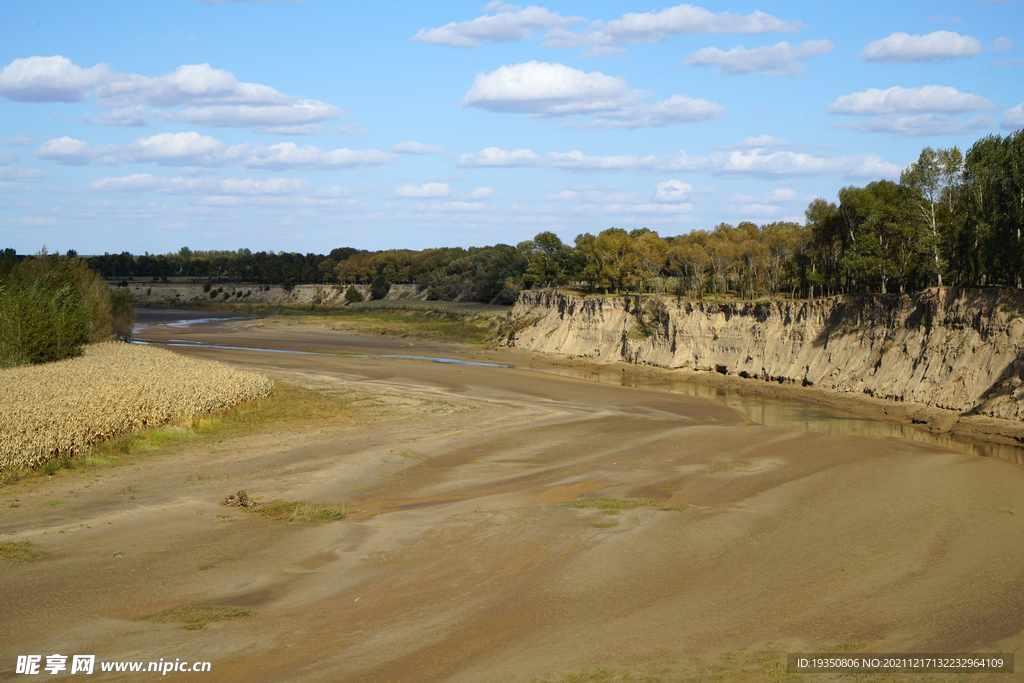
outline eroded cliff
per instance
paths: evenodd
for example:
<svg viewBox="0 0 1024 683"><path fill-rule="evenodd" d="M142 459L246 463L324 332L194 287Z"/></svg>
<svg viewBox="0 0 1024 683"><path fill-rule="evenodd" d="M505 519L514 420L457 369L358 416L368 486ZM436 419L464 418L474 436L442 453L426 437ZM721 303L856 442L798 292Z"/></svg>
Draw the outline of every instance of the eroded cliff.
<svg viewBox="0 0 1024 683"><path fill-rule="evenodd" d="M553 290L524 291L509 315L507 345L543 352L590 358L600 362L622 361L671 368L705 371L786 384L796 384L892 402L918 405L962 415L988 416L1018 423L1023 422L1024 368L1020 355L1024 342L1024 293L1008 289L933 289L910 296L839 297L797 302L720 303L647 299L644 305L644 327L639 326L635 299L572 296Z"/></svg>

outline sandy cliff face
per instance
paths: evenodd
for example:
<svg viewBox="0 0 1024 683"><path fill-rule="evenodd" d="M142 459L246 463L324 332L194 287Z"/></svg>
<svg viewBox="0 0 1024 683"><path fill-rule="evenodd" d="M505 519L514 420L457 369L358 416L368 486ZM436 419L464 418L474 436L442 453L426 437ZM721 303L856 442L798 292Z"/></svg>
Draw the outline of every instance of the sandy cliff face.
<svg viewBox="0 0 1024 683"><path fill-rule="evenodd" d="M670 368L710 371L777 382L809 385L830 390L1015 421L1023 421L1024 363L1019 356L1024 345L1024 294L1010 290L979 290L944 288L908 296L874 297L838 297L806 302L731 303L677 302L667 297L656 305L644 304L650 337L637 338L635 300L576 297L549 290L524 291L510 314L510 346L606 361L624 361Z"/></svg>

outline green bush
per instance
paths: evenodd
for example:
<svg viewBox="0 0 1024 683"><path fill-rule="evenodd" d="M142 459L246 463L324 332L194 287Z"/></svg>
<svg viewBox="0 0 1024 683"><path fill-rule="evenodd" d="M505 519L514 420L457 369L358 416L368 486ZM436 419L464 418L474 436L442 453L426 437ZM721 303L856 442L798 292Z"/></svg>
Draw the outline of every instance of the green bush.
<svg viewBox="0 0 1024 683"><path fill-rule="evenodd" d="M370 292L371 298L375 300L385 299L391 287L391 283L386 280L383 275L378 275L371 281Z"/></svg>
<svg viewBox="0 0 1024 683"><path fill-rule="evenodd" d="M21 261L9 271L0 283L0 367L53 361L80 355L85 343L103 341L117 336L128 337L134 320L133 295L128 288L111 289L100 275L90 270L82 260L76 257L52 256L45 253Z"/></svg>
<svg viewBox="0 0 1024 683"><path fill-rule="evenodd" d="M360 302L364 300L363 296L355 287L350 285L344 294L344 298L346 302L353 303Z"/></svg>

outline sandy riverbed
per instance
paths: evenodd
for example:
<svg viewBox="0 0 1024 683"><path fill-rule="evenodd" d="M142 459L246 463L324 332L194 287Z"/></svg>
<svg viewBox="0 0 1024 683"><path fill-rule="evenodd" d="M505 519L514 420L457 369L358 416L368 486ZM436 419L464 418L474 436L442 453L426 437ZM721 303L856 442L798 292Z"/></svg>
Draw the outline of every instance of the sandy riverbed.
<svg viewBox="0 0 1024 683"><path fill-rule="evenodd" d="M336 421L260 434L199 440L121 467L72 472L2 491L0 525L4 540L28 538L50 555L0 570L5 590L0 595L0 680L12 679L17 654L96 654L99 660L191 659L212 661L210 674L174 674L179 681L554 681L589 668L658 675L667 681L696 676L703 667L725 667L728 680L765 680L753 664L758 651L1015 651L1024 643L1024 564L1024 466L899 441L793 432L752 424L727 407L697 398L579 381L515 368L444 365L422 361L341 355L373 353L452 357L523 366L548 362L539 356L275 322L242 320L180 329L152 326L137 337L185 339L235 347L325 351L339 355L306 355L247 350L180 348L180 352L263 370L279 381L344 394L352 409ZM243 487L254 497L348 503L349 519L320 525L280 523L225 509L217 501ZM201 601L254 608L259 616L190 632L132 617ZM558 504L581 497L652 498L660 503L608 515Z"/></svg>

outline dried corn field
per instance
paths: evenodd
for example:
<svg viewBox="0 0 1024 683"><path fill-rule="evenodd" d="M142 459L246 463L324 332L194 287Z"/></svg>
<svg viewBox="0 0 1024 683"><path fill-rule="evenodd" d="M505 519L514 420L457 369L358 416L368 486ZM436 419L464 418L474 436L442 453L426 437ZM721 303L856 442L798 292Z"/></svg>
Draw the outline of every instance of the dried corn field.
<svg viewBox="0 0 1024 683"><path fill-rule="evenodd" d="M163 349L113 342L90 346L82 357L41 365L0 370L0 471L37 466L52 458L82 453L98 442L132 430L186 420L270 395L273 389L273 382L260 374L238 370L223 364L188 358Z"/></svg>

